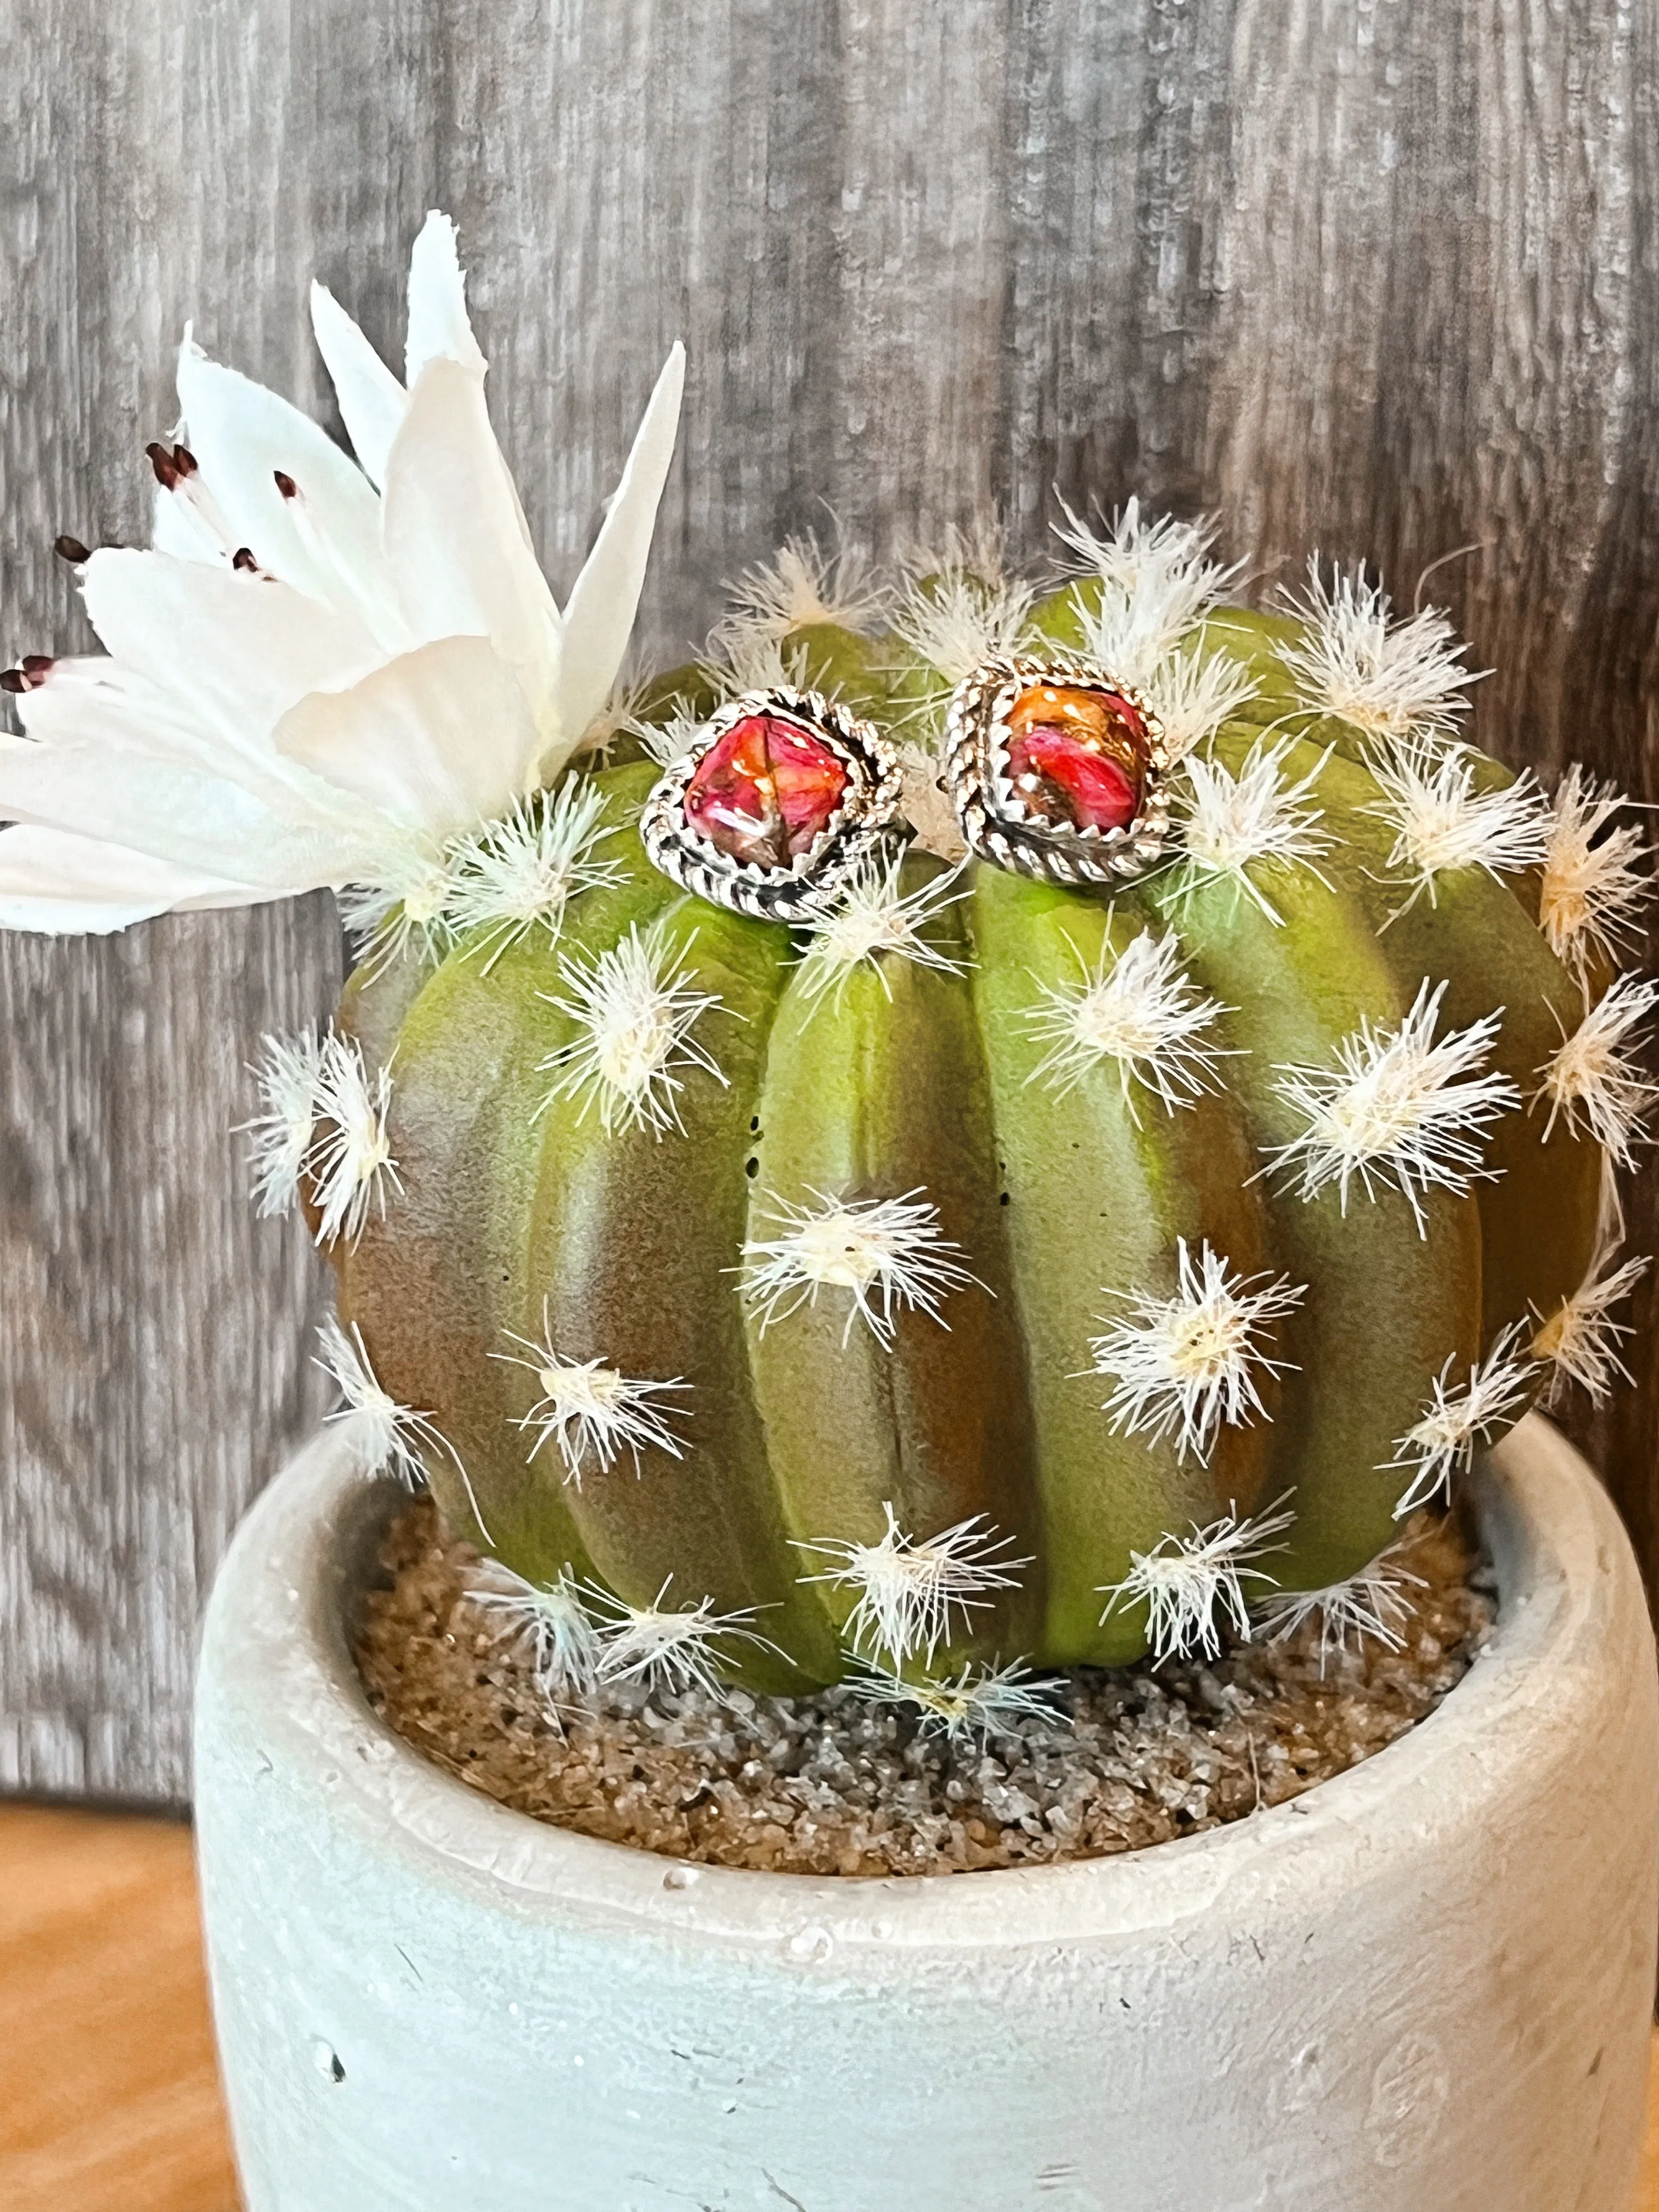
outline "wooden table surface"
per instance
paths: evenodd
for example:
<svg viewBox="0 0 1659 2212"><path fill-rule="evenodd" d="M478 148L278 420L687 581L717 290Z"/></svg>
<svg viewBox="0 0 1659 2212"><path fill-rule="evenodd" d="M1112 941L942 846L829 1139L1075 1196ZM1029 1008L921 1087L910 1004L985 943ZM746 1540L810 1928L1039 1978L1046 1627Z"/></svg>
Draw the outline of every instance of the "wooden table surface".
<svg viewBox="0 0 1659 2212"><path fill-rule="evenodd" d="M0 2205L7 2212L237 2212L238 2198L214 2064L188 1830L155 1820L16 1805L0 1808ZM1639 2212L1659 2212L1659 2094L1650 2115Z"/></svg>

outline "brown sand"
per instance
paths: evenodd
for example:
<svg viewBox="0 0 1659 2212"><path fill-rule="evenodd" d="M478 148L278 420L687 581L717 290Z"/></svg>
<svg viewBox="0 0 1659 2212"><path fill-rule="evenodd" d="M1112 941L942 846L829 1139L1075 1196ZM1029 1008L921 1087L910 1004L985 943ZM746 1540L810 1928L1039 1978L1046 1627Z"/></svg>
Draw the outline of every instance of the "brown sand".
<svg viewBox="0 0 1659 2212"><path fill-rule="evenodd" d="M1062 1686L1069 1720L1030 1718L986 1741L920 1732L913 1709L872 1704L844 1687L793 1699L742 1694L672 1696L621 1686L557 1725L538 1692L528 1656L466 1601L463 1579L477 1554L446 1534L429 1500L417 1499L393 1522L382 1554L392 1583L372 1594L357 1654L372 1705L410 1744L466 1783L533 1818L676 1858L769 1870L866 1875L933 1875L1120 1853L1218 1826L1291 1798L1383 1748L1431 1711L1462 1677L1489 1633L1496 1604L1453 1522L1426 1524L1401 1562L1424 1580L1398 1653L1376 1644L1328 1656L1322 1675L1316 1636L1235 1646L1215 1662L1075 1672Z"/></svg>

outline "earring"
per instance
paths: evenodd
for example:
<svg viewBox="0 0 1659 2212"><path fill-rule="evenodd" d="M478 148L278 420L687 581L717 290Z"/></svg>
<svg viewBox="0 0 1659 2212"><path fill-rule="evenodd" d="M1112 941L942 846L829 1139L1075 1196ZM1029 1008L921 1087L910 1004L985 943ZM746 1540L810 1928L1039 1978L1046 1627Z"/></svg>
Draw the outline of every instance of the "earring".
<svg viewBox="0 0 1659 2212"><path fill-rule="evenodd" d="M1169 758L1159 720L1136 691L1090 661L1061 657L994 659L982 664L955 690L946 721L946 783L965 842L976 854L1006 869L1064 884L1104 884L1138 876L1161 860L1169 832L1169 801L1163 785Z"/></svg>
<svg viewBox="0 0 1659 2212"><path fill-rule="evenodd" d="M896 754L874 727L814 692L778 688L746 693L718 710L655 785L641 812L641 836L652 864L683 887L738 912L782 921L811 919L895 823L901 782Z"/></svg>

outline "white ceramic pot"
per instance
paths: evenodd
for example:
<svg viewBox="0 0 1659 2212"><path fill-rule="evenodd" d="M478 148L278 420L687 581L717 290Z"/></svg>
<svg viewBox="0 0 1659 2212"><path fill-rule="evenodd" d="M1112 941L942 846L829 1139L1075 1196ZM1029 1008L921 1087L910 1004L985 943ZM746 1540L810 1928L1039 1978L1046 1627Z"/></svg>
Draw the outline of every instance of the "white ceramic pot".
<svg viewBox="0 0 1659 2212"><path fill-rule="evenodd" d="M1501 1620L1489 1650L1439 1711L1401 1743L1296 1802L1141 1855L1041 1870L856 1881L694 1868L556 1831L503 1809L428 1765L370 1716L348 1654L345 1620L396 1493L356 1481L334 1441L314 1443L266 1492L239 1533L209 1613L197 1718L198 1820L215 2010L249 2212L670 2212L670 2207L876 2212L1626 2212L1637 2172L1659 1914L1659 1717L1652 1638L1631 1550L1594 1475L1544 1422L1529 1419L1481 1475L1480 1506L1502 1582Z"/></svg>

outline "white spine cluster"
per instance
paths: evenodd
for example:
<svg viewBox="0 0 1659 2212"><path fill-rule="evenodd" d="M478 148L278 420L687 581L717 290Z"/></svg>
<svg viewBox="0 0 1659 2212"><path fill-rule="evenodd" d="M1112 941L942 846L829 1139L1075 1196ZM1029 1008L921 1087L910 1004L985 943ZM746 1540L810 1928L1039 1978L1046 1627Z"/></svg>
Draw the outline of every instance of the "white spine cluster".
<svg viewBox="0 0 1659 2212"><path fill-rule="evenodd" d="M336 895L342 920L359 945L364 972L372 980L412 952L433 960L446 950L453 936L447 913L458 884L450 845L412 838L382 858L371 878L349 884Z"/></svg>
<svg viewBox="0 0 1659 2212"><path fill-rule="evenodd" d="M1301 1134L1268 1152L1268 1162L1306 1201L1334 1185L1340 1188L1344 1211L1354 1182L1374 1200L1380 1188L1398 1189L1412 1206L1421 1234L1427 1235L1420 1200L1431 1187L1466 1194L1473 1181L1489 1178L1482 1149L1493 1121L1522 1103L1518 1088L1505 1077L1482 1073L1498 1030L1502 1009L1436 1042L1434 1035L1446 983L1431 990L1426 980L1398 1029L1383 1029L1367 1020L1337 1047L1334 1066L1284 1066L1278 1094L1305 1121Z"/></svg>
<svg viewBox="0 0 1659 2212"><path fill-rule="evenodd" d="M1391 1547L1342 1582L1315 1590L1274 1592L1258 1601L1252 1609L1273 1644L1289 1641L1314 1622L1318 1624L1317 1651L1321 1677L1333 1656L1371 1641L1393 1652L1404 1649L1406 1626L1417 1609L1407 1591L1428 1588L1425 1579L1407 1569L1399 1559L1396 1547Z"/></svg>
<svg viewBox="0 0 1659 2212"><path fill-rule="evenodd" d="M1209 1660L1220 1655L1223 1622L1225 1619L1243 1641L1251 1638L1250 1599L1246 1583L1272 1586L1275 1577L1255 1563L1284 1547L1277 1540L1291 1524L1295 1515L1277 1504L1254 1519L1239 1520L1234 1509L1206 1525L1191 1524L1192 1534L1165 1534L1148 1553L1129 1550L1130 1570L1120 1583L1100 1587L1109 1601L1101 1617L1103 1626L1121 1606L1144 1601L1148 1607L1147 1635L1155 1664L1196 1653Z"/></svg>
<svg viewBox="0 0 1659 2212"><path fill-rule="evenodd" d="M1617 1376L1632 1383L1635 1380L1620 1352L1620 1342L1636 1334L1632 1323L1615 1318L1613 1310L1632 1293L1651 1263L1648 1256L1636 1256L1604 1273L1613 1255L1599 1255L1585 1282L1547 1319L1533 1315L1536 1326L1528 1346L1533 1359L1549 1364L1553 1370L1542 1402L1548 1407L1559 1403L1571 1383L1583 1389L1596 1407L1606 1402Z"/></svg>
<svg viewBox="0 0 1659 2212"><path fill-rule="evenodd" d="M315 1128L324 1043L318 1033L307 1030L286 1039L268 1033L261 1039L261 1057L250 1069L258 1087L262 1110L240 1128L251 1136L252 1190L260 1218L285 1217L297 1202Z"/></svg>
<svg viewBox="0 0 1659 2212"><path fill-rule="evenodd" d="M999 560L954 541L937 556L916 556L909 564L909 576L891 620L895 635L950 685L960 684L986 660L1015 653L1026 630L1036 591L1030 583L1003 575Z"/></svg>
<svg viewBox="0 0 1659 2212"><path fill-rule="evenodd" d="M606 796L592 785L573 778L547 800L525 801L510 814L459 843L453 856L453 886L446 917L456 935L481 931L477 949L487 951L486 973L504 951L537 931L556 941L569 901L580 892L621 882L623 873L620 862L597 857L599 846L617 831L605 823Z"/></svg>
<svg viewBox="0 0 1659 2212"><path fill-rule="evenodd" d="M1074 599L1086 653L1121 680L1137 688L1150 687L1183 637L1212 610L1238 571L1205 558L1216 534L1213 521L1182 525L1166 518L1143 522L1137 501L1132 499L1101 534L1067 510L1058 533L1099 580L1098 601L1079 590ZM1195 669L1165 680L1173 708L1197 714L1200 699L1212 702L1225 686L1221 678L1201 678ZM1243 696L1251 696L1255 687L1244 678ZM1234 687L1242 680L1236 669L1231 675Z"/></svg>
<svg viewBox="0 0 1659 2212"><path fill-rule="evenodd" d="M1181 843L1186 863L1184 888L1190 890L1212 880L1231 880L1276 925L1282 920L1248 872L1255 862L1308 867L1317 876L1316 862L1333 848L1334 839L1320 827L1323 810L1306 805L1323 770L1328 753L1301 779L1289 783L1281 772L1292 738L1270 744L1259 740L1235 777L1221 762L1192 754L1183 764L1188 788L1180 802Z"/></svg>
<svg viewBox="0 0 1659 2212"><path fill-rule="evenodd" d="M580 1586L599 1646L598 1675L600 1684L636 1683L680 1696L696 1689L717 1698L723 1692L720 1646L744 1645L784 1657L777 1645L754 1628L755 1607L746 1607L720 1613L708 1596L691 1607L675 1609L665 1605L672 1577L669 1577L649 1607L631 1607L599 1586Z"/></svg>
<svg viewBox="0 0 1659 2212"><path fill-rule="evenodd" d="M371 1076L357 1041L332 1030L324 1039L319 1054L315 1095L314 1133L303 1165L319 1213L316 1241L324 1245L343 1237L353 1244L362 1234L372 1207L384 1213L387 1188L401 1188L386 1128L392 1084L388 1069L379 1066Z"/></svg>
<svg viewBox="0 0 1659 2212"><path fill-rule="evenodd" d="M704 658L698 664L699 674L723 702L749 693L805 687L807 672L807 653L804 645L785 651L783 640L773 633L734 633L717 627L709 635Z"/></svg>
<svg viewBox="0 0 1659 2212"><path fill-rule="evenodd" d="M1131 594L1148 578L1188 575L1202 567L1218 532L1218 521L1211 516L1188 522L1143 511L1139 497L1133 496L1097 530L1060 501L1063 521L1054 526L1055 534L1073 555L1105 585ZM1228 581L1237 571L1215 571Z"/></svg>
<svg viewBox="0 0 1659 2212"><path fill-rule="evenodd" d="M1242 665L1224 654L1177 651L1161 658L1138 686L1161 725L1166 753L1172 763L1183 760L1258 696L1260 685Z"/></svg>
<svg viewBox="0 0 1659 2212"><path fill-rule="evenodd" d="M1396 1442L1396 1456L1385 1466L1411 1470L1412 1479L1394 1510L1397 1520L1443 1493L1449 1499L1453 1474L1468 1470L1477 1446L1490 1438L1494 1430L1511 1424L1524 1410L1534 1383L1533 1365L1520 1347L1528 1333L1526 1324L1514 1324L1501 1333L1482 1360L1470 1365L1467 1385L1451 1383L1455 1355L1449 1356L1433 1385L1431 1398L1421 1419Z"/></svg>
<svg viewBox="0 0 1659 2212"><path fill-rule="evenodd" d="M851 1201L812 1189L816 1207L780 1202L769 1220L781 1233L775 1237L750 1241L743 1246L744 1296L758 1310L761 1331L794 1314L804 1304L816 1304L821 1288L844 1289L852 1294L842 1343L848 1343L855 1321L861 1317L884 1348L891 1349L898 1310L921 1310L947 1328L940 1307L944 1296L979 1281L957 1257L962 1248L941 1235L938 1212L919 1186L896 1198Z"/></svg>
<svg viewBox="0 0 1659 2212"><path fill-rule="evenodd" d="M1403 912L1426 890L1431 904L1436 902L1436 878L1445 872L1476 866L1496 878L1542 864L1550 842L1550 817L1531 771L1524 771L1510 785L1482 793L1477 788L1475 760L1462 747L1449 747L1443 738L1414 731L1368 752L1368 765L1384 797L1364 810L1385 823L1395 834L1386 866L1406 875L1413 885Z"/></svg>
<svg viewBox="0 0 1659 2212"><path fill-rule="evenodd" d="M829 1539L797 1542L797 1549L832 1560L835 1565L801 1579L858 1593L842 1632L844 1640L867 1657L884 1654L897 1665L919 1654L930 1667L939 1647L952 1639L953 1615L960 1615L963 1633L971 1626L969 1614L991 1604L990 1592L1018 1588L1018 1571L1031 1564L1030 1557L1007 1558L1012 1538L1000 1535L981 1513L931 1536L915 1539L901 1529L890 1502L884 1504L887 1528L876 1544Z"/></svg>
<svg viewBox="0 0 1659 2212"><path fill-rule="evenodd" d="M639 739L648 756L665 769L684 757L699 738L704 726L702 717L678 702L659 724L636 720L629 725L629 733Z"/></svg>
<svg viewBox="0 0 1659 2212"><path fill-rule="evenodd" d="M1079 976L1058 985L1038 984L1042 1003L1028 1010L1024 1019L1031 1033L1051 1048L1025 1080L1042 1082L1062 1097L1091 1070L1109 1060L1117 1068L1126 1103L1137 1121L1133 1088L1137 1085L1156 1096L1171 1113L1213 1087L1218 1062L1230 1050L1210 1041L1215 1019L1231 1010L1202 994L1180 966L1177 940L1146 931L1133 939L1119 957L1107 945L1092 968L1079 955Z"/></svg>
<svg viewBox="0 0 1659 2212"><path fill-rule="evenodd" d="M724 1085L726 1079L708 1049L691 1033L701 1018L711 1010L725 1011L719 996L687 987L691 948L673 945L661 921L642 932L636 922L617 945L595 956L572 953L564 961L565 996L543 995L578 1025L578 1036L539 1063L539 1070L560 1074L543 1108L562 1097L580 1098L580 1120L596 1103L606 1133L628 1126L662 1133L684 1127L678 1104L686 1073L699 1067Z"/></svg>
<svg viewBox="0 0 1659 2212"><path fill-rule="evenodd" d="M1063 1721L1066 1713L1055 1683L1034 1677L1027 1664L1018 1661L1005 1665L965 1666L955 1675L937 1680L914 1680L866 1662L848 1682L860 1698L874 1704L915 1707L919 1711L917 1735L941 1735L951 1741L1013 1734L1024 1721Z"/></svg>
<svg viewBox="0 0 1659 2212"><path fill-rule="evenodd" d="M1139 1292L1115 1293L1128 1309L1090 1343L1096 1373L1115 1382L1104 1407L1115 1434L1145 1435L1155 1444L1174 1435L1178 1455L1208 1461L1222 1425L1248 1425L1266 1413L1257 1378L1285 1372L1290 1364L1273 1358L1263 1336L1301 1304L1307 1286L1237 1275L1206 1240L1195 1261L1184 1238L1177 1244L1178 1282L1173 1297Z"/></svg>
<svg viewBox="0 0 1659 2212"><path fill-rule="evenodd" d="M1659 1088L1644 1076L1634 1054L1646 1041L1645 1022L1659 996L1659 981L1627 975L1617 978L1539 1073L1544 1080L1531 1103L1547 1103L1546 1140L1560 1118L1575 1136L1585 1129L1620 1168L1635 1165L1635 1147L1648 1139L1645 1117Z"/></svg>
<svg viewBox="0 0 1659 2212"><path fill-rule="evenodd" d="M906 853L901 848L884 859L878 854L867 857L840 888L832 910L806 925L808 945L800 966L800 988L812 1000L833 991L837 1003L852 973L862 964L873 968L890 1000L892 993L884 969L884 955L946 974L962 973L964 963L934 945L926 932L944 910L969 896L955 871L932 877L907 894L900 887Z"/></svg>
<svg viewBox="0 0 1659 2212"><path fill-rule="evenodd" d="M1349 576L1334 570L1328 584L1316 554L1309 563L1309 583L1304 594L1284 593L1286 609L1307 625L1304 639L1277 648L1304 707L1312 713L1333 715L1374 735L1402 737L1413 730L1452 735L1467 708L1466 690L1478 677L1462 665L1464 650L1443 613L1431 608L1395 621L1387 592L1367 580L1363 564Z"/></svg>
<svg viewBox="0 0 1659 2212"><path fill-rule="evenodd" d="M711 646L741 659L755 643L780 639L802 627L829 623L862 635L880 626L890 599L866 553L844 545L826 550L814 532L788 538L770 562L751 566L727 587L731 607L711 636Z"/></svg>
<svg viewBox="0 0 1659 2212"><path fill-rule="evenodd" d="M494 1559L482 1560L465 1579L465 1600L471 1607L485 1615L498 1635L529 1644L536 1685L556 1717L563 1702L591 1694L599 1685L600 1639L581 1597L580 1587L567 1569L550 1584L534 1583Z"/></svg>
<svg viewBox="0 0 1659 2212"><path fill-rule="evenodd" d="M1540 921L1553 951L1583 980L1592 961L1613 963L1633 949L1644 934L1640 916L1652 890L1645 866L1650 849L1638 829L1630 823L1614 827L1616 817L1632 804L1609 783L1600 783L1578 765L1572 766L1554 794L1540 895Z"/></svg>
<svg viewBox="0 0 1659 2212"><path fill-rule="evenodd" d="M529 1461L550 1443L563 1465L563 1480L580 1490L585 1468L607 1470L623 1452L630 1455L637 1475L642 1449L655 1449L679 1459L685 1447L667 1424L686 1415L672 1396L691 1388L681 1378L662 1381L627 1377L598 1358L577 1363L555 1349L544 1304L543 1338L538 1340L504 1332L521 1352L489 1356L532 1373L542 1395L514 1425L534 1435Z"/></svg>
<svg viewBox="0 0 1659 2212"><path fill-rule="evenodd" d="M424 1456L428 1452L447 1457L466 1481L465 1471L456 1450L426 1413L398 1402L377 1381L356 1325L348 1332L331 1315L318 1328L319 1365L335 1382L342 1404L325 1418L341 1423L364 1474L392 1473L415 1489L426 1480Z"/></svg>

